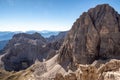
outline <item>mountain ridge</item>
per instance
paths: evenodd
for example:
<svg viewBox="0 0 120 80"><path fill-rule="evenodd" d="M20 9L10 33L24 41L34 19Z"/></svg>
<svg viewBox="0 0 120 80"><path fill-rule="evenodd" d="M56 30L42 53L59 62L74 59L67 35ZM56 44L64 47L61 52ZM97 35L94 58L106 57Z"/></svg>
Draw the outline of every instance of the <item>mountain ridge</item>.
<svg viewBox="0 0 120 80"><path fill-rule="evenodd" d="M56 40L48 42L48 41L46 40L50 38L45 38L40 34L36 32L36 33L31 34L23 33L15 34L12 38L6 45L3 49L4 50L0 53L3 55L4 55L1 59L4 64L3 66L4 66L6 70L10 71L15 70L13 71L17 71L28 68L30 66L37 60L42 62L43 61L49 59L55 55L56 54L57 54L56 52L62 44L62 42L64 38L66 33L63 34L62 37L58 38L59 36L60 35L56 36Z"/></svg>
<svg viewBox="0 0 120 80"><path fill-rule="evenodd" d="M120 36L119 38L120 26L120 15L111 7L107 4L102 4L104 5L99 5L94 8L91 8L88 12L84 12L76 21L73 25L71 29L66 37L62 47L61 47L59 51L60 55L58 61L59 62L64 66L64 65L68 66L69 65L75 65L75 63L87 64L91 64L94 60L98 59L117 58L118 60L119 50L119 42ZM111 52L107 52L111 49L114 51ZM115 43L118 50L115 49ZM110 45L111 43L111 47L106 46L109 45ZM113 39L114 41L114 42L112 41Z"/></svg>

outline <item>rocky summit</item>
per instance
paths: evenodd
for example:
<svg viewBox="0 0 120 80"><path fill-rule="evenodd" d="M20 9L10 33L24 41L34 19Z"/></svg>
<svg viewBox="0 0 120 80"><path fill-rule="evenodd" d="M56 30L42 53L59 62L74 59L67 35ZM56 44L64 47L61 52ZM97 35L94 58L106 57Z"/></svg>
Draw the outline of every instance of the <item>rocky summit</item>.
<svg viewBox="0 0 120 80"><path fill-rule="evenodd" d="M62 47L60 48L59 53L60 53L59 56L58 62L64 66L74 65L75 63L86 64L91 64L94 60L101 59L110 59L114 58L116 59L120 59L120 16L112 7L107 4L102 4L104 5L99 5L94 8L89 9L88 12L84 12L76 21L73 25L71 30L68 33L67 37L66 37Z"/></svg>
<svg viewBox="0 0 120 80"><path fill-rule="evenodd" d="M43 60L41 59L45 57L43 56L42 52L41 55L39 55L42 48L42 46L46 44L46 40L38 33L31 34L19 33L21 34L17 34L13 36L13 37L8 43L5 47L4 52L5 52L3 58L2 56L2 60L4 64L5 69L10 71L13 70L17 71L23 69L24 69L33 64L36 59Z"/></svg>

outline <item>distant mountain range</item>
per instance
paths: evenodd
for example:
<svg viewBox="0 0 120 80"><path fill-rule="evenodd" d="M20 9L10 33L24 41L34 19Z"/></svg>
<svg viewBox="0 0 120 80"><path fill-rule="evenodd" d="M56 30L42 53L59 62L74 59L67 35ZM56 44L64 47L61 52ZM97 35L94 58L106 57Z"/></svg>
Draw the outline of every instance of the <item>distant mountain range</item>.
<svg viewBox="0 0 120 80"><path fill-rule="evenodd" d="M11 32L5 31L7 32L0 32L0 41L7 40L11 39L13 35L17 33L18 32Z"/></svg>
<svg viewBox="0 0 120 80"><path fill-rule="evenodd" d="M0 32L0 50L4 48L4 47L11 38L12 40L13 35L20 33L23 33L32 34L36 32L40 33L44 38L47 38L51 36L55 36L59 34L60 31L49 31L45 30L43 31L29 31L23 32L19 31L13 32L8 31Z"/></svg>
<svg viewBox="0 0 120 80"><path fill-rule="evenodd" d="M0 50L4 48L4 47L8 42L8 40L2 40L4 41L0 41Z"/></svg>
<svg viewBox="0 0 120 80"><path fill-rule="evenodd" d="M55 36L59 34L59 32L62 32L60 31L52 31L44 30L42 31L27 31L24 33L32 34L36 32L40 33L44 38L47 38L53 35Z"/></svg>
<svg viewBox="0 0 120 80"><path fill-rule="evenodd" d="M43 37L47 38L51 36L52 35L56 35L61 31L49 31L46 30L42 31L29 31L23 32L25 33L32 34L36 32L40 33ZM0 41L7 40L11 39L13 35L18 33L24 33L22 32L18 31L16 32L4 31L5 32L0 32Z"/></svg>

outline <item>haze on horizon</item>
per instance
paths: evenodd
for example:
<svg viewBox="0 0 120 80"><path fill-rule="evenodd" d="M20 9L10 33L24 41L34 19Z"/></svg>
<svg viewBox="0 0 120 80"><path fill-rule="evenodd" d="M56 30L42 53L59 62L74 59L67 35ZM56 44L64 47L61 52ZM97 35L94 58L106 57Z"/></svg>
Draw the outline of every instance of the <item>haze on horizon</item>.
<svg viewBox="0 0 120 80"><path fill-rule="evenodd" d="M119 14L120 12L119 6L120 4L120 0L0 0L0 31L24 31L35 30L39 31L43 30L58 31L62 31L69 30L74 22L82 13L86 11L90 8L94 7L99 4L108 4L112 6Z"/></svg>

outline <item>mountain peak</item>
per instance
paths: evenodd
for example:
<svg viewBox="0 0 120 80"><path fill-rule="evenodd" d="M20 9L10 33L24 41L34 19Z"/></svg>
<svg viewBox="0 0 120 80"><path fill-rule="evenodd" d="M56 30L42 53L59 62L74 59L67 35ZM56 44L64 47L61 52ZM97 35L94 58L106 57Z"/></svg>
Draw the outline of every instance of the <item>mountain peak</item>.
<svg viewBox="0 0 120 80"><path fill-rule="evenodd" d="M40 35L42 34L40 34L36 32L32 34L22 33L16 34L12 37L15 38L24 38L35 39L39 39L44 38Z"/></svg>
<svg viewBox="0 0 120 80"><path fill-rule="evenodd" d="M120 45L115 44L118 43L119 43L120 37L119 38L120 26L120 16L112 7L107 4L101 4L103 5L99 5L94 8L91 8L88 12L84 12L76 21L73 25L71 30L68 33L67 37L66 37L64 42L63 45L59 51L60 54L58 60L61 64L65 66L66 65L72 65L76 63L85 64L90 64L95 60L100 58L101 59L119 58L118 55L119 55ZM114 47L116 46L117 48L119 45L119 49L117 51ZM112 47L108 47L109 44ZM111 50L113 51L110 51ZM115 54L117 55L114 55Z"/></svg>
<svg viewBox="0 0 120 80"><path fill-rule="evenodd" d="M97 5L97 6L88 10L88 12L93 12L96 11L94 12L99 11L104 11L102 10L107 11L115 11L113 7L112 7L108 4L100 4L102 5Z"/></svg>

